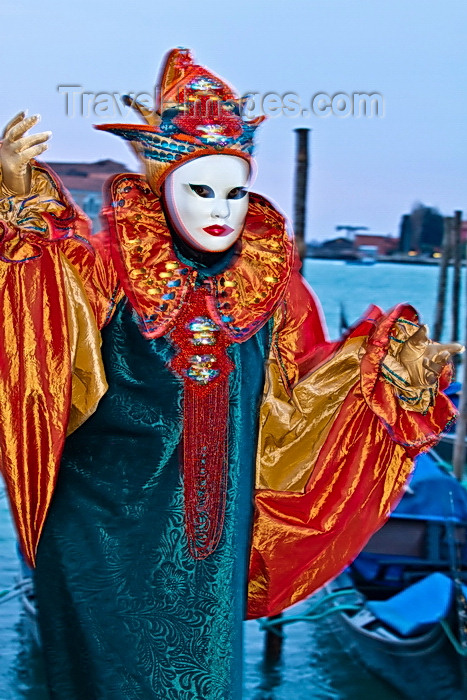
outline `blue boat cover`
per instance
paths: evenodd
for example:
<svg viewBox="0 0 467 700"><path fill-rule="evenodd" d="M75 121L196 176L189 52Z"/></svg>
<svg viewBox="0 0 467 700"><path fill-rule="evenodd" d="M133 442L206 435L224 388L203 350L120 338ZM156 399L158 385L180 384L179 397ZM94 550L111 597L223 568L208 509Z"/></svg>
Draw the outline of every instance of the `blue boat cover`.
<svg viewBox="0 0 467 700"><path fill-rule="evenodd" d="M461 383L456 381L451 383L444 391L456 408L458 408L459 404L460 394L462 386ZM456 424L454 421L448 428L447 426L446 432L451 433L455 432Z"/></svg>
<svg viewBox="0 0 467 700"><path fill-rule="evenodd" d="M453 476L441 469L433 458L428 453L419 455L415 462L415 469L410 482L410 487L413 493L406 493L393 513L401 515L415 515L431 517L439 517L453 519L460 521L467 521L467 491Z"/></svg>
<svg viewBox="0 0 467 700"><path fill-rule="evenodd" d="M382 578L385 584L389 585L393 584L399 586L403 578L403 574L406 567L404 561L400 562L405 557L394 556L400 561L394 563L390 563L391 555L384 555L362 552L352 563L351 568L354 572L356 571L361 577L367 581L375 581ZM384 563L382 566L381 559L383 555Z"/></svg>
<svg viewBox="0 0 467 700"><path fill-rule="evenodd" d="M445 389L444 388L444 393L452 399L453 396L458 396L460 393L462 386L460 382L454 381Z"/></svg>
<svg viewBox="0 0 467 700"><path fill-rule="evenodd" d="M410 586L400 593L385 601L369 601L366 606L376 617L401 635L406 637L420 633L447 616L452 602L453 592L453 583L451 579L443 574L436 572Z"/></svg>

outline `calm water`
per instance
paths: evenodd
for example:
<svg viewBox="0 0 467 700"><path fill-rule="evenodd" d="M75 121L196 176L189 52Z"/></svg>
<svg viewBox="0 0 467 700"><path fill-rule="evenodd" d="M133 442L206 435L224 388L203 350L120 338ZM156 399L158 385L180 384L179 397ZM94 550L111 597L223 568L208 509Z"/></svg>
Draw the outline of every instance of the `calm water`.
<svg viewBox="0 0 467 700"><path fill-rule="evenodd" d="M401 700L401 696L383 683L371 676L341 650L327 625L312 623L297 623L288 627L281 664L271 669L264 664L263 652L264 635L256 621L246 623L246 651L245 700L351 700ZM419 310L423 321L432 324L436 295L438 267L379 264L369 267L350 265L335 261L309 261L305 263L304 274L321 300L331 338L338 337L339 307L343 302L348 320L352 322L362 315L369 303L375 303L386 309L402 301L409 302ZM0 606L0 700L48 700L43 684L40 658L32 643L25 637L17 599ZM14 534L10 521L6 502L0 489L0 590L9 589L14 585L17 569ZM450 318L444 335L448 339L450 331ZM306 610L306 602L297 606L300 612Z"/></svg>
<svg viewBox="0 0 467 700"><path fill-rule="evenodd" d="M360 317L371 302L386 310L399 303L405 302L411 304L418 310L422 321L432 327L434 323L434 319L438 279L438 266L391 264L376 264L372 266L364 266L349 264L339 261L305 260L304 273L321 301L331 337L338 337L339 313L340 302L344 305L347 318L351 323ZM446 321L443 336L445 340L450 339L451 325L451 298L450 279L448 288ZM463 305L460 311L460 329L465 325ZM463 301L463 291L460 297Z"/></svg>

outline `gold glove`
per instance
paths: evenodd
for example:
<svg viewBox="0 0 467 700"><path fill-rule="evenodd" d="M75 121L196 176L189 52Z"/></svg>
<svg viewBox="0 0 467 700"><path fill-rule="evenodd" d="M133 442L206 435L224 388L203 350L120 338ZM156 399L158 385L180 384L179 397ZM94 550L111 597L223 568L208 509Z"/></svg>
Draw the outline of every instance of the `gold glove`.
<svg viewBox="0 0 467 700"><path fill-rule="evenodd" d="M389 351L382 365L382 372L385 379L392 384L400 403L405 409L425 413L434 402L437 390L436 384L443 369L449 362L452 356L464 350L463 346L458 343L442 344L429 339L427 326L416 324L400 317L395 325L390 341Z"/></svg>
<svg viewBox="0 0 467 700"><path fill-rule="evenodd" d="M406 369L408 373L410 382L412 386L426 387L435 384L444 366L450 361L452 356L465 350L462 345L458 343L449 343L445 344L432 341L428 338L428 329L426 325L421 325L403 344L398 357L399 361Z"/></svg>
<svg viewBox="0 0 467 700"><path fill-rule="evenodd" d="M2 188L8 195L25 195L29 193L31 185L31 174L30 161L45 151L48 146L47 142L51 136L51 131L25 136L26 132L38 123L40 119L39 114L26 118L26 112L21 112L12 119L5 128L3 136L3 142L0 148L0 163L2 175Z"/></svg>

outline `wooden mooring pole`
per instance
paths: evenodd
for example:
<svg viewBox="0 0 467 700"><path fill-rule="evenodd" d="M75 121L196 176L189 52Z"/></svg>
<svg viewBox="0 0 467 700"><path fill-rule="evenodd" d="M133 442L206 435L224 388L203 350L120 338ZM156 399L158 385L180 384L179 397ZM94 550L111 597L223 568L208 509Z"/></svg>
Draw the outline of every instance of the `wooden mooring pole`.
<svg viewBox="0 0 467 700"><path fill-rule="evenodd" d="M448 266L450 262L452 246L452 225L453 221L451 217L444 217L444 229L442 245L442 254L439 271L437 299L435 314L435 319L433 337L434 341L441 341L444 323L446 299Z"/></svg>
<svg viewBox="0 0 467 700"><path fill-rule="evenodd" d="M462 379L462 387L459 400L459 415L456 427L456 434L453 455L453 468L455 476L459 481L463 481L466 452L465 442L467 423L467 361L466 350L462 357L463 366ZM454 222L454 233L455 231L454 244L461 250L460 234L461 230L462 212L456 210ZM465 280L464 290L465 306L464 345L467 343L467 281ZM462 256L459 252L459 271L462 263ZM456 338L458 340L459 336L455 335L453 326L452 339ZM459 304L460 297L459 294L456 303L453 297L453 307L455 303ZM460 288L460 271L458 283ZM457 309L457 318L459 313L459 309ZM453 310L453 321L455 315ZM467 276L467 267L465 273Z"/></svg>
<svg viewBox="0 0 467 700"><path fill-rule="evenodd" d="M305 231L306 225L306 209L308 174L309 164L308 141L308 137L311 130L307 128L298 128L294 130L297 135L295 178L294 207L294 218L293 222L295 238L300 259L303 260L306 253Z"/></svg>
<svg viewBox="0 0 467 700"><path fill-rule="evenodd" d="M297 247L300 258L303 262L306 252L305 234L306 222L306 206L309 162L308 145L308 137L311 130L307 128L298 128L294 130L297 135L296 150L295 177L294 206L294 233ZM267 629L265 635L264 657L266 663L272 664L276 663L280 660L282 652L283 636L274 631ZM268 618L270 620L280 619L281 614Z"/></svg>
<svg viewBox="0 0 467 700"><path fill-rule="evenodd" d="M283 643L283 638L282 629L276 628L277 632L267 628L265 637L264 656L264 660L267 665L273 665L279 662L281 659ZM282 618L282 613L277 614L277 615L269 617L268 620L272 622Z"/></svg>
<svg viewBox="0 0 467 700"><path fill-rule="evenodd" d="M461 274L462 258L461 229L462 211L456 211L454 216L453 227L452 248L454 268L453 275L452 304L452 316L451 341L456 343L459 339L459 321L460 299Z"/></svg>

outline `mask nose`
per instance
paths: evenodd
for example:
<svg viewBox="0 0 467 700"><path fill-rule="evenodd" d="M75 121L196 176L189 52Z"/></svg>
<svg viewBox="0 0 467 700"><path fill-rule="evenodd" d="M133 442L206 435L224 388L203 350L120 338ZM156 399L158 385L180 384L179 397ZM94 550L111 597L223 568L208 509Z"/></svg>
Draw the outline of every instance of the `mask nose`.
<svg viewBox="0 0 467 700"><path fill-rule="evenodd" d="M225 199L220 198L215 200L211 212L211 217L218 219L226 219L230 214L230 209L228 201Z"/></svg>

